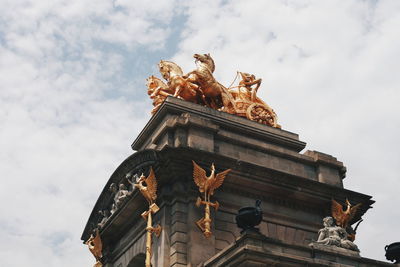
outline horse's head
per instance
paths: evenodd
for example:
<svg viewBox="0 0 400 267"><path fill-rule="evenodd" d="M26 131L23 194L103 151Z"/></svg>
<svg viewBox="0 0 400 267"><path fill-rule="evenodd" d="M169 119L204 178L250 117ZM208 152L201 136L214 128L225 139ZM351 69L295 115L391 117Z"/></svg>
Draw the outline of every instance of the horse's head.
<svg viewBox="0 0 400 267"><path fill-rule="evenodd" d="M181 76L183 75L183 71L182 70L176 63L169 61L161 60L158 65L160 73L161 73L164 79L168 80L171 78L169 77L177 76Z"/></svg>
<svg viewBox="0 0 400 267"><path fill-rule="evenodd" d="M158 65L159 69L160 72L164 79L169 80L170 76L170 68L166 61L161 60Z"/></svg>
<svg viewBox="0 0 400 267"><path fill-rule="evenodd" d="M146 80L146 85L149 89L153 89L153 88L157 87L157 86L159 79L156 77L152 75L153 76L148 77Z"/></svg>
<svg viewBox="0 0 400 267"><path fill-rule="evenodd" d="M213 60L209 53L207 54L195 54L192 56L196 59L196 63L198 61L206 65L208 65L207 66L211 72L214 72L215 68L215 65Z"/></svg>

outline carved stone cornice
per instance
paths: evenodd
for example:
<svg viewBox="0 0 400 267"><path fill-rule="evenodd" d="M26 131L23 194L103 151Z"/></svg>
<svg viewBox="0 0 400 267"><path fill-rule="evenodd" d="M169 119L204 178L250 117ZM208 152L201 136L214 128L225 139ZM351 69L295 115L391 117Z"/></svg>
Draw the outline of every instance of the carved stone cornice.
<svg viewBox="0 0 400 267"><path fill-rule="evenodd" d="M100 210L110 210L113 200L113 196L109 190L109 188L112 183L117 184L123 183L129 187L129 183L125 179L126 174L130 172L133 173L147 173L150 166L157 168L160 160L159 152L154 150L142 150L144 151L137 152L130 156L120 164L110 177L99 196L93 209L90 215L87 223L83 232L81 239L85 241L90 237L90 231L97 227L97 223L101 220L101 215L97 213ZM109 218L103 227L103 228L107 226L111 220L116 217L126 204L127 201L124 202L120 208L113 213ZM135 192L127 199L133 198L137 192Z"/></svg>

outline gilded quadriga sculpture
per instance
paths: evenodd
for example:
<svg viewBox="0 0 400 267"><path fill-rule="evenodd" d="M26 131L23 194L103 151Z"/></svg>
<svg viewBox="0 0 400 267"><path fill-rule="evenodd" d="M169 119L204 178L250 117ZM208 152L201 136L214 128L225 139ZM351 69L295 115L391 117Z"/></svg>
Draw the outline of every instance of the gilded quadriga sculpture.
<svg viewBox="0 0 400 267"><path fill-rule="evenodd" d="M277 116L273 109L271 108L256 95L261 84L261 79L257 79L254 75L241 72L238 73L242 79L237 86L232 86L228 88L219 83L213 75L215 68L215 64L210 54L194 54L195 61L197 68L185 75L180 67L175 62L161 60L158 65L160 73L167 83L154 76L150 76L147 80L148 93L153 102L153 106L152 115L156 112L167 97L171 96L202 105L221 111L247 118L247 119L278 128L281 126L277 123Z"/></svg>

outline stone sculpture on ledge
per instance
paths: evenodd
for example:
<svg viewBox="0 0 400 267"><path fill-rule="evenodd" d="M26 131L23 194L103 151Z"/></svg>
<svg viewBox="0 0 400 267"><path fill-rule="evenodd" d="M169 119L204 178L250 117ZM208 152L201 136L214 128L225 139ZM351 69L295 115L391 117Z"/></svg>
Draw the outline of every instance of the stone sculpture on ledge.
<svg viewBox="0 0 400 267"><path fill-rule="evenodd" d="M175 97L167 97L157 112L149 121L132 145L135 152L124 160L115 170L101 191L82 234L82 241L87 242L99 222L105 223L99 230L103 246L102 264L106 267L115 266L145 266L147 256L152 266L196 266L209 267L232 266L343 266L390 267L391 264L359 256L358 251L342 247L357 248L345 238L344 230L333 224L334 219L322 225L323 214L331 216L330 209L332 197L343 202L347 197L351 204L363 203L347 225L352 225L361 219L374 202L371 196L345 189L343 185L346 169L335 157L316 151L303 152L306 144L300 140L297 134L272 127ZM237 90L244 94L230 92L235 100L256 100L259 77L239 73L239 80L245 80ZM257 199L261 199L265 217L261 217L261 207L253 205L240 213L252 216L251 224L239 224L247 228L261 220L259 234L255 231L246 231L241 235L235 223L236 211ZM122 182L131 193L106 222L107 212L98 213L99 210L109 210L115 199L115 193ZM139 181L142 172L150 177L151 166L156 171L158 190L149 190L153 183L145 178ZM227 169L232 169L218 188L216 183L218 173ZM205 172L198 169L196 181L191 180L194 168L193 158ZM154 92L165 90L163 83L153 85ZM320 227L320 240L308 248L311 239L317 240ZM389 246L386 253L391 259L394 246ZM160 238L155 237L159 228L158 223L163 227ZM216 205L217 201L222 204L216 213L212 204ZM116 185L113 193L108 190L112 182ZM200 219L200 229L194 224ZM141 218L141 214L146 215L146 222ZM202 198L196 202L197 195ZM132 183L137 184L132 190ZM202 209L196 207L197 202Z"/></svg>
<svg viewBox="0 0 400 267"><path fill-rule="evenodd" d="M329 246L334 246L355 251L359 251L358 247L352 241L348 240L348 234L345 229L334 224L334 221L332 217L324 217L323 222L324 228L320 229L318 233L318 240L310 244L311 247L314 243Z"/></svg>
<svg viewBox="0 0 400 267"><path fill-rule="evenodd" d="M100 229L106 224L106 223L110 215L110 211L106 209L102 210L99 210L98 213L100 214L101 218L101 219L97 225L99 230Z"/></svg>
<svg viewBox="0 0 400 267"><path fill-rule="evenodd" d="M127 187L122 183L120 184L118 190L116 184L112 183L110 186L109 190L114 194L114 201L111 208L110 213L112 214L124 203L128 196L130 196L131 192L127 190Z"/></svg>
<svg viewBox="0 0 400 267"><path fill-rule="evenodd" d="M161 60L158 65L161 75L167 82L167 84L160 79L154 76L150 76L147 80L148 93L153 102L154 107L151 113L155 114L168 95L183 99L187 101L207 106L214 109L243 117L256 122L278 128L281 128L277 121L277 116L273 109L270 107L256 95L261 83L262 79L257 79L254 75L242 72L237 72L236 78L240 75L242 79L237 86L231 86L228 88L219 83L214 76L215 64L210 54L194 54L196 69L184 75L182 69L176 63L169 61Z"/></svg>

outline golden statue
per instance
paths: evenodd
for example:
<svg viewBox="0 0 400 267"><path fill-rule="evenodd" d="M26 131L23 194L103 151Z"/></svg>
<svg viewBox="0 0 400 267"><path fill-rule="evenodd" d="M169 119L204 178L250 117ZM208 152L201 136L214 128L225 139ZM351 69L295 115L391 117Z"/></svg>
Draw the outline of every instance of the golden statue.
<svg viewBox="0 0 400 267"><path fill-rule="evenodd" d="M231 170L231 168L217 174L215 174L215 169L214 162L211 166L211 172L210 176L206 176L206 171L193 161L193 177L194 181L199 188L200 193L204 193L204 201L199 196L196 203L197 208L201 206L201 205L205 205L205 216L195 223L201 230L207 239L212 235L211 229L211 225L210 206L211 206L218 210L219 206L219 202L212 203L210 200L210 196L214 194L214 191L222 185L226 176Z"/></svg>
<svg viewBox="0 0 400 267"><path fill-rule="evenodd" d="M256 96L259 87L260 87L262 79L257 79L254 75L242 72L238 72L242 78L242 79L239 83L239 85L229 90L235 100L239 99L242 100L248 101L259 102L259 100ZM252 86L256 85L256 87Z"/></svg>
<svg viewBox="0 0 400 267"><path fill-rule="evenodd" d="M209 54L194 54L195 61L197 66L197 69L191 72L186 75L191 82L199 85L202 92L206 100L206 104L211 108L231 113L235 113L235 108L232 97L229 93L227 88L226 88L218 82L216 80L213 75L215 68L215 64L213 60Z"/></svg>
<svg viewBox="0 0 400 267"><path fill-rule="evenodd" d="M153 107L152 114L156 112L161 104L167 96L173 96L218 110L244 117L257 122L274 127L281 128L277 121L277 115L269 106L256 95L261 83L261 79L258 79L253 75L246 73L240 72L242 79L237 86L227 88L221 84L214 78L215 64L210 54L194 54L196 69L184 75L182 70L175 62L161 60L158 66L161 74L168 84L163 83L160 79L152 76L147 79L148 92L153 101L154 109Z"/></svg>
<svg viewBox="0 0 400 267"><path fill-rule="evenodd" d="M347 198L346 201L347 207L345 211L343 209L344 207L339 203L333 199L332 198L332 203L331 207L332 211L332 217L334 217L336 221L337 225L345 229L349 226L349 223L353 218L358 209L361 207L362 203L358 203L358 204L352 207L350 203Z"/></svg>
<svg viewBox="0 0 400 267"><path fill-rule="evenodd" d="M174 91L170 89L170 87L161 80L158 78L154 76L150 76L146 81L148 82L146 84L148 88L148 94L153 101L153 105L154 107L152 111L150 112L153 114L158 110L160 106L168 96L173 94L175 92Z"/></svg>
<svg viewBox="0 0 400 267"><path fill-rule="evenodd" d="M195 84L191 82L187 79L183 77L183 73L181 68L176 64L174 62L161 60L159 64L158 64L161 75L162 74L163 78L167 80L169 88L174 92L173 95L174 97L178 97L191 102L198 103L201 96L199 92L199 87Z"/></svg>
<svg viewBox="0 0 400 267"><path fill-rule="evenodd" d="M138 188L141 193L145 198L148 202L150 206L154 203L157 197L156 193L157 189L157 183L154 172L152 168L150 168L150 171L148 177L144 177L143 173L137 181L137 183L134 183L128 180L134 187ZM142 184L145 182L146 186Z"/></svg>
<svg viewBox="0 0 400 267"><path fill-rule="evenodd" d="M96 262L94 265L94 267L102 267L101 259L102 257L102 243L98 229L96 229L95 234L94 236L93 233L90 237L85 243L88 247L91 253L92 253L96 260Z"/></svg>
<svg viewBox="0 0 400 267"><path fill-rule="evenodd" d="M229 91L232 94L236 108L236 115L241 116L260 123L272 126L278 128L282 128L277 122L277 116L273 109L271 108L263 101L257 96L257 92L261 84L262 79L257 79L254 75L242 72L238 72L242 78L238 86L231 87Z"/></svg>
<svg viewBox="0 0 400 267"><path fill-rule="evenodd" d="M152 215L159 211L159 208L155 202L157 197L156 190L157 192L157 183L154 172L151 167L149 174L147 178L142 174L136 184L132 181L128 180L134 187L138 188L143 196L147 201L149 205L149 209L141 214L141 215L147 222L146 232L147 231L146 238L147 236L146 243L146 254L145 267L151 267L151 259L152 247L151 249L152 241L152 233L155 233L156 236L159 237L162 230L160 224L155 227L152 226ZM142 184L145 183L146 185Z"/></svg>

